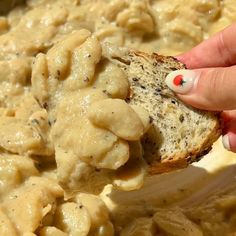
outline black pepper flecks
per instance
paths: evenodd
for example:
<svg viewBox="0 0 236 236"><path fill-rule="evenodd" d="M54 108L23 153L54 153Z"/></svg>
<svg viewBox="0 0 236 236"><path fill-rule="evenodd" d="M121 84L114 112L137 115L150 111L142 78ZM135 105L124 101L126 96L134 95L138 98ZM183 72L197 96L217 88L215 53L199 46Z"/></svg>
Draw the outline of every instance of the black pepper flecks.
<svg viewBox="0 0 236 236"><path fill-rule="evenodd" d="M135 77L134 77L131 79L135 82L139 81L139 78Z"/></svg>
<svg viewBox="0 0 236 236"><path fill-rule="evenodd" d="M153 121L154 120L152 116L149 116L149 123L151 124Z"/></svg>
<svg viewBox="0 0 236 236"><path fill-rule="evenodd" d="M103 93L109 96L111 96L111 94L106 90L102 90Z"/></svg>
<svg viewBox="0 0 236 236"><path fill-rule="evenodd" d="M184 117L182 113L179 117L179 121L182 123L184 121Z"/></svg>
<svg viewBox="0 0 236 236"><path fill-rule="evenodd" d="M83 81L87 83L91 81L90 80L87 76L86 79L85 77Z"/></svg>
<svg viewBox="0 0 236 236"><path fill-rule="evenodd" d="M130 99L129 97L124 100L128 103L129 103L131 99L131 97Z"/></svg>
<svg viewBox="0 0 236 236"><path fill-rule="evenodd" d="M156 115L158 118L163 119L164 117L162 114L157 112Z"/></svg>
<svg viewBox="0 0 236 236"><path fill-rule="evenodd" d="M43 105L44 110L45 109L48 109L48 104L45 102Z"/></svg>
<svg viewBox="0 0 236 236"><path fill-rule="evenodd" d="M33 119L32 118L31 123L39 125L39 121L37 119Z"/></svg>

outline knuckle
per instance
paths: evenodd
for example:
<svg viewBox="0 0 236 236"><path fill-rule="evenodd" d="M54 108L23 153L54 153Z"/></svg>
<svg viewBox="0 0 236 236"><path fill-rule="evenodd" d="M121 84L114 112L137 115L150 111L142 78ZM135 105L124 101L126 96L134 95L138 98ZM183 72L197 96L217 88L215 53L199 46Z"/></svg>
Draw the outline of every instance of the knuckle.
<svg viewBox="0 0 236 236"><path fill-rule="evenodd" d="M234 73L232 75L232 70L229 68L213 68L215 69L210 69L206 75L205 80L208 80L206 84L204 89L205 97L206 98L208 103L212 105L216 108L220 108L225 107L225 109L232 105L232 100L235 100L236 98L234 91L236 85L236 81L233 77Z"/></svg>
<svg viewBox="0 0 236 236"><path fill-rule="evenodd" d="M202 73L200 81L199 88L202 98L204 102L207 107L213 107L218 109L220 105L219 100L224 100L224 98L225 94L224 94L223 90L225 86L226 71L223 69L217 69L213 68L207 70Z"/></svg>
<svg viewBox="0 0 236 236"><path fill-rule="evenodd" d="M218 94L222 88L223 84L224 86L225 71L223 70L222 70L215 69L211 70L211 73L209 77L210 89L213 93Z"/></svg>
<svg viewBox="0 0 236 236"><path fill-rule="evenodd" d="M217 49L219 54L224 62L225 65L232 65L234 60L233 61L232 48L231 50L232 46L233 45L229 45L228 39L227 41L228 34L225 33L225 31L221 31L220 33L219 31L219 36L217 42Z"/></svg>

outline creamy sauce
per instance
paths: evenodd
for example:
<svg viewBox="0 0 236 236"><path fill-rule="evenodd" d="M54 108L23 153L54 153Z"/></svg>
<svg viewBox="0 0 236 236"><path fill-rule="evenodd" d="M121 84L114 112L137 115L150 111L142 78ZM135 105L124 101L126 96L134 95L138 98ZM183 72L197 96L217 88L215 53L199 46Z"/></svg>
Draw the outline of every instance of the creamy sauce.
<svg viewBox="0 0 236 236"><path fill-rule="evenodd" d="M53 236L79 235L86 236L113 236L115 231L121 236L154 235L229 235L234 232L236 201L234 196L236 189L234 181L236 162L233 155L223 150L220 144L216 144L212 152L198 163L184 170L149 178L144 182L145 168L139 139L147 129L147 112L138 107L132 107L123 102L129 91L129 85L125 73L105 57L104 46L108 43L118 46L126 46L148 52L156 52L167 55L174 55L189 49L236 20L236 5L234 0L177 0L131 0L80 0L28 0L25 5L14 8L6 15L0 17L0 160L0 236L28 235ZM137 190L129 192L124 192L119 190ZM143 189L138 190L144 184Z"/></svg>

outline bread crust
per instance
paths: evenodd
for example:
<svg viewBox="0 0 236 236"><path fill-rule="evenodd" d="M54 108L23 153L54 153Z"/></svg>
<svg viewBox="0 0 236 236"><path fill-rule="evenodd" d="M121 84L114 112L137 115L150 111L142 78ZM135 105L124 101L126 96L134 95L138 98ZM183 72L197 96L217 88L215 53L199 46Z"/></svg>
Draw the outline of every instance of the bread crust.
<svg viewBox="0 0 236 236"><path fill-rule="evenodd" d="M196 162L200 160L207 154L211 151L213 143L219 138L222 132L222 130L220 126L220 123L216 123L215 127L213 132L209 134L207 138L200 144L199 143L199 148L197 148L193 150L187 155L175 155L172 160L164 160L160 162L156 162L156 161L152 162L148 167L148 172L150 175L154 175L168 172L180 169L185 168L190 164L194 162Z"/></svg>

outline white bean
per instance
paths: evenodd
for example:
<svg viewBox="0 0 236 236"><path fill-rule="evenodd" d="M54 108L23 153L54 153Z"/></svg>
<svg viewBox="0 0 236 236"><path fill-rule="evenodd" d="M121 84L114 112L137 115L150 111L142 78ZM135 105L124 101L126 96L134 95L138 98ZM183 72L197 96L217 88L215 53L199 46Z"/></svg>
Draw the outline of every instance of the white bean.
<svg viewBox="0 0 236 236"><path fill-rule="evenodd" d="M93 103L90 108L88 112L88 116L91 122L98 126L109 130L119 137L126 140L138 140L143 135L144 131L144 127L141 120L135 111L124 101L120 99L104 99L104 100Z"/></svg>
<svg viewBox="0 0 236 236"><path fill-rule="evenodd" d="M67 232L70 236L87 236L88 233L90 229L91 223L90 217L89 214L87 210L82 204L78 203L70 202L66 202L68 203L64 203L57 208L55 215L55 226L62 230L63 231Z"/></svg>
<svg viewBox="0 0 236 236"><path fill-rule="evenodd" d="M78 193L77 199L79 199L81 203L85 206L88 211L91 218L91 228L92 230L98 227L99 227L105 223L109 220L109 213L107 208L103 201L97 196L92 194L80 193L79 195Z"/></svg>

